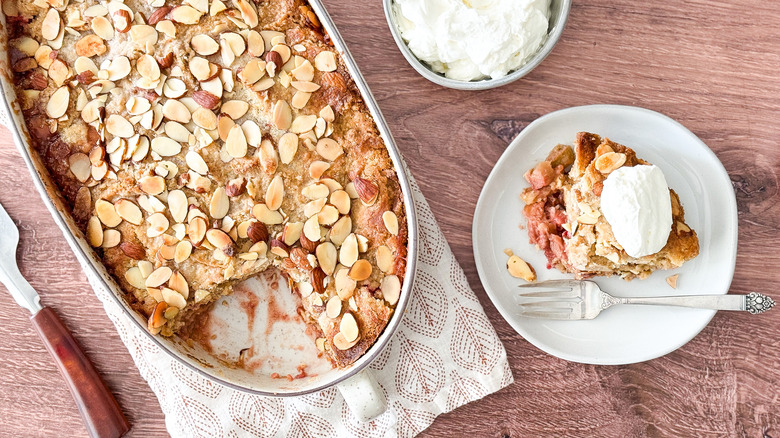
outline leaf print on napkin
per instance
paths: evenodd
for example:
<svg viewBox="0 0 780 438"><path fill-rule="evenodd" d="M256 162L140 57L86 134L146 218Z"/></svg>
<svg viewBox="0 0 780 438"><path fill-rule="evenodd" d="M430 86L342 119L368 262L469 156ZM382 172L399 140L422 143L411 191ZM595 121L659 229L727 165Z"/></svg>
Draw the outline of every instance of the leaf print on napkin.
<svg viewBox="0 0 780 438"><path fill-rule="evenodd" d="M330 422L314 414L302 412L299 412L293 415L293 420L286 438L328 438L336 436L335 431Z"/></svg>
<svg viewBox="0 0 780 438"><path fill-rule="evenodd" d="M177 362L173 362L171 366L172 373L177 377L179 381L187 385L191 390L196 392L205 397L216 399L222 391L222 386L204 378Z"/></svg>
<svg viewBox="0 0 780 438"><path fill-rule="evenodd" d="M397 341L401 345L395 379L396 386L401 394L410 401L417 403L431 402L444 384L444 364L436 351L430 347L410 339L399 333Z"/></svg>
<svg viewBox="0 0 780 438"><path fill-rule="evenodd" d="M446 406L447 412L467 403L471 400L484 397L486 394L484 387L477 381L468 377L460 376L457 372L453 371L450 375L451 384Z"/></svg>
<svg viewBox="0 0 780 438"><path fill-rule="evenodd" d="M229 412L232 419L238 427L245 431L258 437L272 437L276 434L285 415L285 405L278 399L256 396L238 391L234 391L229 402Z"/></svg>
<svg viewBox="0 0 780 438"><path fill-rule="evenodd" d="M178 394L178 401L175 402L175 417L180 425L182 430L188 430L192 438L219 438L223 436L223 430L219 419L211 408L188 396Z"/></svg>
<svg viewBox="0 0 780 438"><path fill-rule="evenodd" d="M416 276L411 298L403 319L404 324L420 335L436 338L441 334L447 319L447 297L442 285L432 276L420 270Z"/></svg>
<svg viewBox="0 0 780 438"><path fill-rule="evenodd" d="M402 437L411 437L415 436L424 430L432 423L436 416L433 412L415 410L405 408L400 402L396 401L393 405L397 415L397 425L398 435Z"/></svg>
<svg viewBox="0 0 780 438"><path fill-rule="evenodd" d="M458 365L468 370L477 371L488 376L500 358L503 348L494 331L492 326L484 314L467 307L459 306L456 299L455 320L452 342L450 348L453 359Z"/></svg>

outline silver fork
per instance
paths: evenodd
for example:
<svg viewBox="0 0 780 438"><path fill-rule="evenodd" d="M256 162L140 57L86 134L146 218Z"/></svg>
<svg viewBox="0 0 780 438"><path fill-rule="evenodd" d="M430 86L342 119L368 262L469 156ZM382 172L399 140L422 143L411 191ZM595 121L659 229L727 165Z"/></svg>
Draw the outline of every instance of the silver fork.
<svg viewBox="0 0 780 438"><path fill-rule="evenodd" d="M543 282L520 285L521 291L514 297L519 307L520 316L532 318L564 320L587 320L596 318L603 310L618 304L655 305L686 307L719 310L747 311L752 314L758 314L770 310L775 304L773 299L765 295L755 292L744 295L702 295L643 297L615 297L601 290L595 282L575 280L553 280Z"/></svg>

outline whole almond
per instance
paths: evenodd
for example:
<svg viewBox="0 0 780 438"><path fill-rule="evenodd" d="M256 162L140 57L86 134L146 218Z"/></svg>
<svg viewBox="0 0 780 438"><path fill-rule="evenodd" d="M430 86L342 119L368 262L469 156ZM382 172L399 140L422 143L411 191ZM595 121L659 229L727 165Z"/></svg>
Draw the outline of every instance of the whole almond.
<svg viewBox="0 0 780 438"><path fill-rule="evenodd" d="M317 267L312 270L310 274L310 281L314 289L317 293L322 294L325 292L324 279L326 278L326 274L324 272L321 268Z"/></svg>
<svg viewBox="0 0 780 438"><path fill-rule="evenodd" d="M193 93L193 100L201 106L207 109L212 110L218 107L220 102L220 98L214 95L207 91L203 90L198 90Z"/></svg>
<svg viewBox="0 0 780 438"><path fill-rule="evenodd" d="M301 233L299 240L303 248L310 253L314 253L318 245L318 242L314 242L307 238L304 233Z"/></svg>
<svg viewBox="0 0 780 438"><path fill-rule="evenodd" d="M145 249L140 243L134 242L129 242L125 241L125 242L120 243L119 247L126 256L132 259L137 260L141 260L145 259L146 253Z"/></svg>
<svg viewBox="0 0 780 438"><path fill-rule="evenodd" d="M129 12L123 9L120 9L113 13L113 19L115 30L120 33L125 33L129 31L132 25L132 18Z"/></svg>
<svg viewBox="0 0 780 438"><path fill-rule="evenodd" d="M165 69L163 68L168 68L172 66L173 64L174 57L173 52L169 52L163 57L158 57L157 60L159 67Z"/></svg>
<svg viewBox="0 0 780 438"><path fill-rule="evenodd" d="M40 91L45 89L48 85L48 80L41 72L35 72L29 76L31 88Z"/></svg>
<svg viewBox="0 0 780 438"><path fill-rule="evenodd" d="M225 188L226 194L230 197L235 197L241 195L244 191L246 187L247 182L243 177L239 177L228 182Z"/></svg>
<svg viewBox="0 0 780 438"><path fill-rule="evenodd" d="M283 64L282 57L278 52L274 51L270 51L266 54L265 59L268 64L274 64L273 72L278 72Z"/></svg>
<svg viewBox="0 0 780 438"><path fill-rule="evenodd" d="M87 70L80 73L76 76L76 78L80 84L88 85L92 83L96 80L95 76L93 72L89 70Z"/></svg>
<svg viewBox="0 0 780 438"><path fill-rule="evenodd" d="M378 195L379 190L377 186L372 182L366 179L359 177L355 177L353 181L356 191L359 197L363 203L369 205L373 203L376 199Z"/></svg>
<svg viewBox="0 0 780 438"><path fill-rule="evenodd" d="M247 228L247 235L253 243L261 242L265 242L269 239L269 234L266 225L261 222L254 222Z"/></svg>
<svg viewBox="0 0 780 438"><path fill-rule="evenodd" d="M173 9L169 6L163 6L154 11L150 16L148 20L148 25L155 25L159 22L163 20L168 13Z"/></svg>

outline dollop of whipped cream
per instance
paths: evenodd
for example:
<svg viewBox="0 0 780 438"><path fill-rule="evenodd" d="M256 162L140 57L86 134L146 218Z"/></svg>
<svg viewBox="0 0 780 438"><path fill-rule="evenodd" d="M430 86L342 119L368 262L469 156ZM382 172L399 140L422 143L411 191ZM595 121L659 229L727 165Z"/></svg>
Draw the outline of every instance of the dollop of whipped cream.
<svg viewBox="0 0 780 438"><path fill-rule="evenodd" d="M622 167L612 172L604 182L601 197L601 209L605 218L610 225L617 241L630 257L637 258L656 253L666 245L673 221L670 194L664 175L660 168L653 165L639 165L631 167Z"/></svg>
<svg viewBox="0 0 780 438"><path fill-rule="evenodd" d="M535 54L546 38L549 22L550 0L396 0L396 15L401 35L417 58L429 64L433 70L453 79L467 81L488 77L499 78L522 66Z"/></svg>

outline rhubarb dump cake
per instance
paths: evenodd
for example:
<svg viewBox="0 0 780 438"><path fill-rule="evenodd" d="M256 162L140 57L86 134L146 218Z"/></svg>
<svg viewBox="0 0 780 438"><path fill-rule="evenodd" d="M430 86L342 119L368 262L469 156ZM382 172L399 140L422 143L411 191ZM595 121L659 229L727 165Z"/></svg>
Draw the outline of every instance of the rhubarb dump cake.
<svg viewBox="0 0 780 438"><path fill-rule="evenodd" d="M161 0L96 1L40 0L8 0L2 3L7 20L9 58L17 95L33 145L72 210L73 217L121 287L132 307L147 317L150 332L170 337L186 326L194 325L211 304L238 282L272 267L280 268L302 300L301 313L317 334L316 344L336 366L347 366L359 358L385 329L398 300L405 272L407 229L401 188L386 147L342 60L307 3L301 1L189 0L174 3Z"/></svg>
<svg viewBox="0 0 780 438"><path fill-rule="evenodd" d="M574 273L577 278L586 278L599 275L618 275L627 280L637 277L645 278L655 270L676 268L698 255L699 247L696 233L685 222L684 211L677 194L669 188L660 169L637 157L632 149L591 133L579 132L573 149L567 145L557 145L544 160L526 173L525 177L531 186L523 191L522 196L530 241L546 254L549 268L555 267L563 272Z"/></svg>

